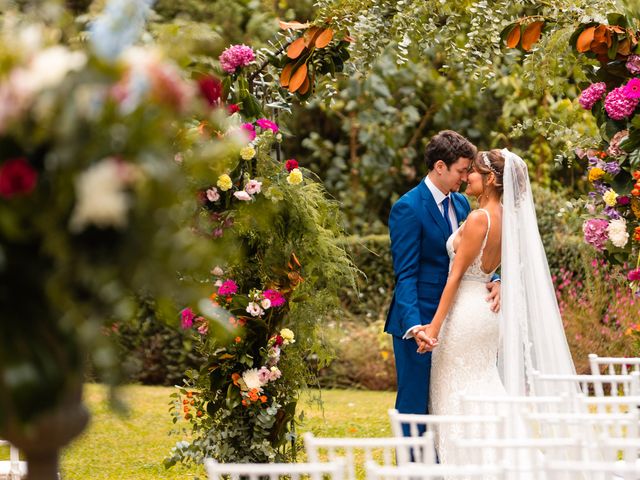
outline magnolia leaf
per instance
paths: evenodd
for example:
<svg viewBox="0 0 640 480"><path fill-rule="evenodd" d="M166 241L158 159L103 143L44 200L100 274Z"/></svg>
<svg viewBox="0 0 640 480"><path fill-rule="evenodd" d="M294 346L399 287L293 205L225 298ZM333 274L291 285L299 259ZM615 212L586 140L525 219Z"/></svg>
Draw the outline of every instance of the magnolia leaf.
<svg viewBox="0 0 640 480"><path fill-rule="evenodd" d="M515 48L519 44L521 35L521 28L520 24L516 23L511 28L505 39L506 45L509 48Z"/></svg>
<svg viewBox="0 0 640 480"><path fill-rule="evenodd" d="M535 21L528 25L524 30L522 34L522 39L521 43L522 47L525 51L530 51L533 46L539 39L541 35L542 29L544 25L544 21Z"/></svg>
<svg viewBox="0 0 640 480"><path fill-rule="evenodd" d="M302 85L307 76L307 65L303 63L295 72L292 76L289 83L289 91L292 93L296 92Z"/></svg>
<svg viewBox="0 0 640 480"><path fill-rule="evenodd" d="M292 59L297 59L301 54L305 48L305 41L302 36L294 41L288 46L287 51L287 56Z"/></svg>
<svg viewBox="0 0 640 480"><path fill-rule="evenodd" d="M282 87L288 87L293 69L293 63L288 63L283 69L280 76L280 82Z"/></svg>
<svg viewBox="0 0 640 480"><path fill-rule="evenodd" d="M585 28L580 34L577 39L576 44L576 48L578 52L583 53L590 51L591 47L591 43L592 43L594 39L595 27L591 26L592 27Z"/></svg>
<svg viewBox="0 0 640 480"><path fill-rule="evenodd" d="M310 87L310 81L308 76L306 76L302 84L298 90L298 92L300 95L304 95L309 91Z"/></svg>
<svg viewBox="0 0 640 480"><path fill-rule="evenodd" d="M307 21L306 23L302 23L297 21L286 22L286 21L279 20L279 25L281 29L285 30L289 29L294 30L299 30L307 28L311 25Z"/></svg>
<svg viewBox="0 0 640 480"><path fill-rule="evenodd" d="M330 43L333 38L334 33L331 28L327 28L321 32L316 39L315 44L316 47L321 49L326 47Z"/></svg>

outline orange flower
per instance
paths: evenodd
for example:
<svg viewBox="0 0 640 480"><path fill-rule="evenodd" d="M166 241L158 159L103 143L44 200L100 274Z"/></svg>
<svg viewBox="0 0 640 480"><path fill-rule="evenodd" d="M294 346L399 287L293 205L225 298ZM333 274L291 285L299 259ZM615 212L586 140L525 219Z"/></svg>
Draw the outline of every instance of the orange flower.
<svg viewBox="0 0 640 480"><path fill-rule="evenodd" d="M239 337L235 337L235 343L240 343L242 341L241 337L237 336Z"/></svg>
<svg viewBox="0 0 640 480"><path fill-rule="evenodd" d="M193 417L192 416L191 414L185 414L184 417L185 420L188 420Z"/></svg>
<svg viewBox="0 0 640 480"><path fill-rule="evenodd" d="M640 196L640 189L636 188L635 188L631 191L631 195L636 197Z"/></svg>
<svg viewBox="0 0 640 480"><path fill-rule="evenodd" d="M260 400L263 404L264 403L267 401L267 397L265 395L261 395L263 396L260 396Z"/></svg>
<svg viewBox="0 0 640 480"><path fill-rule="evenodd" d="M238 386L238 382L241 377L238 373L233 373L231 377L233 381L234 385Z"/></svg>
<svg viewBox="0 0 640 480"><path fill-rule="evenodd" d="M194 406L195 404L195 400L192 399L190 403L190 405Z"/></svg>
<svg viewBox="0 0 640 480"><path fill-rule="evenodd" d="M196 417L202 417L203 413L201 410L198 410L196 415L198 416Z"/></svg>
<svg viewBox="0 0 640 480"><path fill-rule="evenodd" d="M243 399L242 401L242 405L246 407L247 405L248 407L248 403L246 399Z"/></svg>
<svg viewBox="0 0 640 480"><path fill-rule="evenodd" d="M188 398L192 398L193 394L194 393L190 391L189 392L188 391L186 395Z"/></svg>
<svg viewBox="0 0 640 480"><path fill-rule="evenodd" d="M250 400L254 402L258 400L258 393L256 389L251 389L253 390L249 391L249 396Z"/></svg>
<svg viewBox="0 0 640 480"><path fill-rule="evenodd" d="M185 405L188 404L189 400L185 398L182 403Z"/></svg>
<svg viewBox="0 0 640 480"><path fill-rule="evenodd" d="M640 242L640 226L639 226L634 229L634 240Z"/></svg>
<svg viewBox="0 0 640 480"><path fill-rule="evenodd" d="M640 180L640 170L637 170L633 172L632 175L635 180Z"/></svg>
<svg viewBox="0 0 640 480"><path fill-rule="evenodd" d="M190 409L188 405L185 405L183 409L184 412L187 413L191 410Z"/></svg>
<svg viewBox="0 0 640 480"><path fill-rule="evenodd" d="M229 303L232 301L232 297L230 296L228 297L226 297L226 302Z"/></svg>

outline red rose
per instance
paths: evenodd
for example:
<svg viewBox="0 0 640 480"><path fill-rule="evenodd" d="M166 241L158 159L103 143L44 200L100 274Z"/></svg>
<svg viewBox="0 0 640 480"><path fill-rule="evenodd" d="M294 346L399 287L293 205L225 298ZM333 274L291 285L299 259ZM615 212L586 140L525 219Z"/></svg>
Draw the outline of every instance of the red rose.
<svg viewBox="0 0 640 480"><path fill-rule="evenodd" d="M16 195L31 193L35 188L37 180L37 171L30 165L26 159L21 157L8 160L0 166L0 196L6 198L10 198Z"/></svg>
<svg viewBox="0 0 640 480"><path fill-rule="evenodd" d="M199 90L201 94L206 100L210 106L218 106L222 91L222 85L220 81L216 78L212 76L205 76L198 79L198 84Z"/></svg>
<svg viewBox="0 0 640 480"><path fill-rule="evenodd" d="M229 114L233 114L239 112L240 110L239 106L236 104L229 104L227 107Z"/></svg>
<svg viewBox="0 0 640 480"><path fill-rule="evenodd" d="M276 337L275 344L278 348L279 347L284 343L284 339L281 335L277 335Z"/></svg>
<svg viewBox="0 0 640 480"><path fill-rule="evenodd" d="M290 172L294 169L299 167L299 166L298 162L294 159L290 159L286 161L285 166L285 167L289 173Z"/></svg>

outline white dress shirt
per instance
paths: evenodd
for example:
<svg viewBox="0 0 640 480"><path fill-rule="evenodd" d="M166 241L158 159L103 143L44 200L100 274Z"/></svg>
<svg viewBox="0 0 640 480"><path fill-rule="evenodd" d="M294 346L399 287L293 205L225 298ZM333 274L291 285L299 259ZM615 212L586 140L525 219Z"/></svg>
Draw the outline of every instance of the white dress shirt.
<svg viewBox="0 0 640 480"><path fill-rule="evenodd" d="M441 213L444 217L444 208L442 203L446 197L450 197L448 212L447 211L452 228L454 232L458 227L458 223L453 204L450 195L446 195L437 187L433 183L428 176L426 176L424 182L429 189ZM413 330L418 326L413 326L408 329L403 337L403 339L413 338L414 334Z"/></svg>

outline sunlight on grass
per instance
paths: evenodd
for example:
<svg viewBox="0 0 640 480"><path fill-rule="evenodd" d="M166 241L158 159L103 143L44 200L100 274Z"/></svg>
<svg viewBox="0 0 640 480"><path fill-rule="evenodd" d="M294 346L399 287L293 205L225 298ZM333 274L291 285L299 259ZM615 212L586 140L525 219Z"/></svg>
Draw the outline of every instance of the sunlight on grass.
<svg viewBox="0 0 640 480"><path fill-rule="evenodd" d="M120 415L109 408L106 389L103 385L89 384L85 387L84 400L92 414L91 424L73 444L63 452L61 467L63 478L68 480L93 479L97 480L134 479L138 480L206 478L202 467L188 469L178 466L165 470L162 464L163 459L180 437L168 435L173 426L169 412L169 395L174 390L170 387L126 386L120 389L120 395L129 407L128 415ZM305 422L298 433L312 431L316 436L378 437L391 435L387 410L393 406L394 393L347 390L324 390L320 394L324 407L324 413L313 400L318 397L318 392L313 391L303 397L301 406L305 413Z"/></svg>

